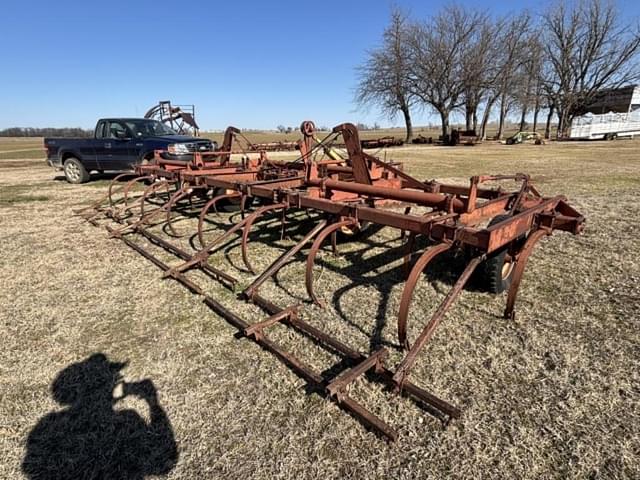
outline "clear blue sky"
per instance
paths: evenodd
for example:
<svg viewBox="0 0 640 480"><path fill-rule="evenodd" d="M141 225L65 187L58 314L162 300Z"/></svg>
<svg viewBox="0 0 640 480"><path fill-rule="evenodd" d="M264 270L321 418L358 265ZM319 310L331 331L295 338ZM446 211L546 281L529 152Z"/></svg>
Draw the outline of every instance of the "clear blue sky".
<svg viewBox="0 0 640 480"><path fill-rule="evenodd" d="M200 126L205 129L221 129L231 124L244 128L273 128L280 124L296 126L304 119L312 119L319 125L331 126L346 121L391 124L374 110L367 112L357 111L353 101L353 91L356 81L355 68L363 59L367 50L378 45L393 4L405 8L416 18L424 18L445 2L412 0L382 1L368 0L309 2L304 0L263 2L161 1L4 1L1 7L0 128L15 126L46 127L77 126L91 128L98 116L142 116L146 109L160 100L169 99L176 103L195 103ZM539 7L540 1L475 0L458 3L500 14ZM618 4L631 16L638 18L640 3L636 0L619 0ZM430 114L416 114L415 123L425 123L431 119Z"/></svg>

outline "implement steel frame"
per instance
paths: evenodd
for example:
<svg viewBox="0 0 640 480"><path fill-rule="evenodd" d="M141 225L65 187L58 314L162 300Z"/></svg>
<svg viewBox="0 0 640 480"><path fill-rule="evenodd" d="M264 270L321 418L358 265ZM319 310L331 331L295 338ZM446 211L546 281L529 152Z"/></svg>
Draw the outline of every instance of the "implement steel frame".
<svg viewBox="0 0 640 480"><path fill-rule="evenodd" d="M148 231L146 216L110 232L160 267L166 277L172 277L203 298L206 304L252 339L280 358L294 370L359 419L390 440L397 439L397 432L350 397L347 392L348 385L370 369L397 392L411 396L437 417L447 421L460 415L458 409L411 383L408 378L418 356L478 266L493 253L506 249L515 265L504 317L514 318L517 292L529 256L537 241L557 230L581 233L585 219L568 204L563 196L543 198L531 184L528 175L473 176L468 187L420 181L403 172L400 165L383 162L362 150L356 127L350 124L336 126L332 133L342 135L349 155L345 160L316 161L311 158L313 151L325 146L314 137L314 124L305 121L301 128L304 138L299 144L301 162L274 162L261 153L258 163L245 160L239 165L230 165L232 130L227 131L220 160L208 163L197 157L186 166L164 161L158 151L155 164L138 168L139 177L181 184L166 204L148 214L167 213L166 223L172 230L170 212L173 205L193 188L226 192L209 200L199 215L198 235L202 248L194 254L188 254ZM422 235L432 243L413 266L403 290L398 317L398 340L409 351L394 372L383 366L388 353L383 347L367 357L300 319L300 305L279 308L259 294L258 289L309 242L314 239L307 261L305 280L308 294L314 303L322 305L313 291L313 266L315 257L325 239L330 236L335 250L335 232L345 228L357 228L368 223L399 229L402 236L409 234L407 262L417 236ZM235 233L242 232L242 258L249 271L254 272L247 253L248 234L253 223L266 212L281 210L283 219L289 209L318 211L323 218L300 241L271 264L240 296L262 307L270 317L251 325L233 314L186 277L185 271L197 267L228 285L233 285L237 280L206 262L216 248ZM464 250L472 253L472 258L412 346L407 339L408 313L414 289L423 272L435 257L450 250ZM269 339L264 330L278 324L285 324L313 338L351 362L352 367L338 378L325 379ZM220 198L241 198L243 220L211 241L206 243L203 233L204 217ZM125 235L135 232L177 255L185 263L171 268ZM506 180L522 182L518 191L507 192L499 188L482 188L480 184ZM263 206L244 218L245 201L255 198L262 198ZM402 203L406 206L404 214L381 208L388 203ZM409 214L413 207L426 207L431 210L424 215ZM122 216L112 210L106 214L122 224ZM487 227L480 226L500 215L502 220ZM124 187L125 207L129 187ZM113 205L110 185L108 197ZM89 218L96 225L95 214Z"/></svg>

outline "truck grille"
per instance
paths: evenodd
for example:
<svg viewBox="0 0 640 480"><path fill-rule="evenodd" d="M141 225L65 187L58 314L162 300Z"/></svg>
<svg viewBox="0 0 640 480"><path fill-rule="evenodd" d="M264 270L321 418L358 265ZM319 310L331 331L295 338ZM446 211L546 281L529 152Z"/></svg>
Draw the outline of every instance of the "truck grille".
<svg viewBox="0 0 640 480"><path fill-rule="evenodd" d="M189 152L193 153L194 152L208 152L213 151L213 146L212 142L208 141L204 141L202 142L194 142L185 144Z"/></svg>

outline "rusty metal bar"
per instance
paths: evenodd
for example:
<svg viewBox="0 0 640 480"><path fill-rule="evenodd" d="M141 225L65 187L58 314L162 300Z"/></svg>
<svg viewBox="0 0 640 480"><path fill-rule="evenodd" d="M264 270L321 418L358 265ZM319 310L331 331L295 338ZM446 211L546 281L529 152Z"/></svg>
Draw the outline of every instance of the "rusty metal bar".
<svg viewBox="0 0 640 480"><path fill-rule="evenodd" d="M338 404L354 414L359 420L385 436L391 441L397 440L398 436L397 432L378 417L370 412L359 403L352 398L346 395L338 400Z"/></svg>
<svg viewBox="0 0 640 480"><path fill-rule="evenodd" d="M398 333L398 339L401 345L408 347L406 335L407 331L406 327L409 308L413 293L418 280L428 265L435 257L451 248L451 244L442 243L428 248L417 261L410 273L404 287L401 299L397 325Z"/></svg>
<svg viewBox="0 0 640 480"><path fill-rule="evenodd" d="M429 322L425 327L408 353L401 363L393 377L397 386L401 389L405 379L408 375L409 371L415 362L417 356L426 343L431 337L444 316L460 293L462 289L478 265L486 258L485 254L472 259L436 311Z"/></svg>
<svg viewBox="0 0 640 480"><path fill-rule="evenodd" d="M291 258L306 245L306 243L320 232L327 224L327 220L322 220L293 247L283 254L277 259L255 280L240 294L246 298L252 298L252 297L260 286L274 274Z"/></svg>
<svg viewBox="0 0 640 480"><path fill-rule="evenodd" d="M357 221L351 217L346 220L329 225L322 231L318 235L314 241L307 257L305 277L305 285L308 294L314 303L319 306L323 306L321 302L315 294L313 286L313 268L316 256L323 243L327 236L332 235L341 228L348 226L356 225Z"/></svg>
<svg viewBox="0 0 640 480"><path fill-rule="evenodd" d="M327 386L327 390L331 396L340 398L339 397L343 394L346 387L360 376L373 367L376 367L376 371L381 371L384 361L388 357L388 352L385 348L381 348L375 352L364 360L335 379Z"/></svg>
<svg viewBox="0 0 640 480"><path fill-rule="evenodd" d="M464 211L465 207L463 200L452 197L450 198L445 195L420 191L406 190L375 185L367 185L354 182L348 182L326 179L311 179L306 182L312 186L320 187L321 189L336 190L353 193L365 196L383 198L405 202L409 202L440 209L445 210L445 212L450 201L454 211L459 212Z"/></svg>
<svg viewBox="0 0 640 480"><path fill-rule="evenodd" d="M338 353L355 362L360 362L366 359L364 355L298 317L290 319L289 324L307 335L309 335ZM429 407L434 408L452 418L458 418L461 414L460 410L456 407L430 393L407 380L406 379L401 394L409 396L422 402ZM275 314L282 309L257 293L251 298L252 302L258 305L270 314ZM394 372L384 366L381 373L383 379L390 385L395 385L393 378Z"/></svg>
<svg viewBox="0 0 640 480"><path fill-rule="evenodd" d="M247 221L253 218L253 216L257 216L270 209L281 208L285 206L284 204L275 204L260 208L255 212L239 222L212 241L191 257L191 259L182 264L167 271L164 276L173 276L175 273L184 271L196 265L204 262L213 252L214 247L219 244L224 240L230 237L234 233L244 227Z"/></svg>
<svg viewBox="0 0 640 480"><path fill-rule="evenodd" d="M551 233L545 229L540 229L530 235L522 248L516 258L516 263L514 270L511 284L509 289L507 303L504 314L504 318L515 319L515 314L514 307L521 280L529 257L536 243L544 237Z"/></svg>
<svg viewBox="0 0 640 480"><path fill-rule="evenodd" d="M280 322L288 318L293 315L296 315L298 310L299 306L291 306L284 309L279 312L272 315L268 318L262 321L252 324L244 329L243 332L245 336L254 336L260 334L261 336L263 329L268 327Z"/></svg>
<svg viewBox="0 0 640 480"><path fill-rule="evenodd" d="M176 246L168 242L144 228L140 228L135 230L136 232L146 237L150 241L164 248L184 260L188 260L192 257L190 254ZM226 273L206 263L200 266L202 270L220 280L223 280L232 285L237 284L237 279Z"/></svg>

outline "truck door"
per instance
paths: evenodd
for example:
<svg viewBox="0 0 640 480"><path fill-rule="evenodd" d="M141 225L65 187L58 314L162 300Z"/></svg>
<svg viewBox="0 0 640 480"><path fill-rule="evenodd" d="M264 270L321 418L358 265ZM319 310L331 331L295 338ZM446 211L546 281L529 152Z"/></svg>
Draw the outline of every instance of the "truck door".
<svg viewBox="0 0 640 480"><path fill-rule="evenodd" d="M104 145L105 141L105 135L107 124L108 122L101 120L97 124L95 129L94 138L88 141L87 142L87 148L92 150L93 157L93 161L95 165L94 169L100 170L104 170L105 168L101 161L105 155L105 149Z"/></svg>
<svg viewBox="0 0 640 480"><path fill-rule="evenodd" d="M130 168L133 162L133 158L132 154L134 141L132 137L131 133L124 123L119 121L108 121L102 142L101 154L97 157L104 170L126 170Z"/></svg>

